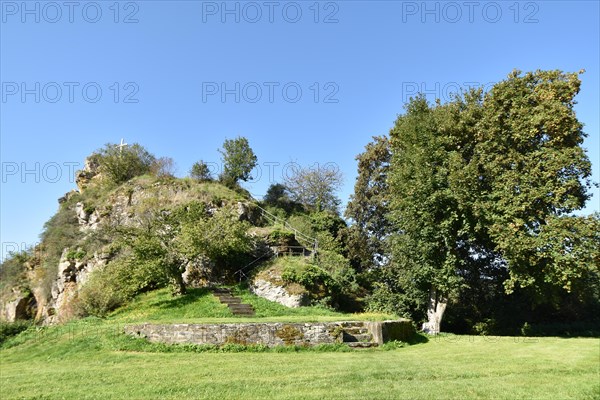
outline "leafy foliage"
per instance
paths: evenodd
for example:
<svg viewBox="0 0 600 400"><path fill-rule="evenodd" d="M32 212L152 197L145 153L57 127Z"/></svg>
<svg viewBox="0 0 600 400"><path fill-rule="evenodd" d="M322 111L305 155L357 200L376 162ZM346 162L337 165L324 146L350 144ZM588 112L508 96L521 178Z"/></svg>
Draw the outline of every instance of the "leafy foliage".
<svg viewBox="0 0 600 400"><path fill-rule="evenodd" d="M153 166L157 165L155 157L139 144L136 143L132 145L121 147L115 144L107 144L94 155L98 163L100 172L110 182L114 184L119 184L127 181L137 176L143 175L152 171ZM173 167L166 164L167 159L162 159L161 163L163 168L169 167Z"/></svg>
<svg viewBox="0 0 600 400"><path fill-rule="evenodd" d="M208 181L212 180L212 176L209 168L207 164L201 160L194 163L191 168L189 173L191 178L200 181Z"/></svg>
<svg viewBox="0 0 600 400"><path fill-rule="evenodd" d="M348 239L349 243L348 248L352 262L356 269L363 270L370 268L374 265L379 265L385 262L389 252L386 239L391 232L391 228L388 215L389 211L390 190L387 180L391 158L391 152L389 140L386 136L374 137L372 142L367 145L364 152L357 156L358 164L358 173L353 194L345 212L346 217L352 219L353 223L349 230Z"/></svg>
<svg viewBox="0 0 600 400"><path fill-rule="evenodd" d="M224 141L223 148L218 151L222 154L223 170L221 177L221 181L229 185L236 184L239 180L246 181L251 178L251 171L257 164L257 158L250 146L246 137L238 137L235 139L229 139Z"/></svg>
<svg viewBox="0 0 600 400"><path fill-rule="evenodd" d="M11 323L0 321L0 346L8 339L19 334L27 329L31 326L31 322L19 320Z"/></svg>
<svg viewBox="0 0 600 400"><path fill-rule="evenodd" d="M198 219L183 224L180 236L177 241L178 249L189 259L204 257L213 262L217 273L224 276L242 266L242 262L247 261L248 255L253 249L253 241L247 233L249 226L247 222L239 220L235 210L224 208L215 212L211 217Z"/></svg>
<svg viewBox="0 0 600 400"><path fill-rule="evenodd" d="M29 260L30 256L27 252L23 251L19 252L14 252L7 255L0 265L0 293L8 292L13 288L21 287L26 284L26 273L25 263Z"/></svg>
<svg viewBox="0 0 600 400"><path fill-rule="evenodd" d="M285 177L285 185L288 189L293 200L318 211L328 210L337 213L340 201L336 194L339 190L343 182L343 177L341 172L336 165L326 164L323 166L317 165L317 168L303 168L299 166L291 170L291 174Z"/></svg>
<svg viewBox="0 0 600 400"><path fill-rule="evenodd" d="M533 304L548 303L572 290L590 290L590 283L597 279L600 246L597 217L579 217L568 214L582 207L588 197L590 164L581 145L585 134L573 111L574 99L580 84L577 74L566 74L559 71L539 71L522 75L517 70L483 97L482 91L474 90L457 97L449 103L430 106L423 97L413 98L390 132L392 153L388 183L391 191L390 214L396 232L392 236L392 262L379 273L378 288L374 295L379 303L392 292L403 305L396 305L398 312L410 311L414 317L422 317L428 295L433 289L457 300L487 280L503 282L508 295L519 288L531 291L529 298Z"/></svg>

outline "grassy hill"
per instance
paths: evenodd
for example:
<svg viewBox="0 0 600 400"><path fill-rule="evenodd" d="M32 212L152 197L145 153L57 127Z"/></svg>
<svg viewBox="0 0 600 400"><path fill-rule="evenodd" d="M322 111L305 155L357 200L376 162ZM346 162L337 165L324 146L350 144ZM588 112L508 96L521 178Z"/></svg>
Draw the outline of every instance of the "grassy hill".
<svg viewBox="0 0 600 400"><path fill-rule="evenodd" d="M290 308L254 295L247 290L239 287L233 287L233 293L242 298L243 302L252 305L256 313L254 317L244 317L234 316L231 311L206 289L190 289L186 295L173 297L168 289L162 289L137 296L133 302L115 311L107 318L106 323L139 323L143 322L156 323L217 323L240 322L316 322L350 320L381 320L398 318L394 315L377 313L345 313L318 306Z"/></svg>

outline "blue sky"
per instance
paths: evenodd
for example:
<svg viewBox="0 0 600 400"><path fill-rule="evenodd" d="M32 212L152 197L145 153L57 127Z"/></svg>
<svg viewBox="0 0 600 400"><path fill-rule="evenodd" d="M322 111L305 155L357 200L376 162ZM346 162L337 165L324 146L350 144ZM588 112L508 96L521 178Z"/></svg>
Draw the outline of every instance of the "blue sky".
<svg viewBox="0 0 600 400"><path fill-rule="evenodd" d="M387 133L409 96L422 89L432 101L436 96L444 99L456 88L491 84L506 77L511 70L559 69L567 71L586 70L576 110L589 136L585 143L594 167L593 181L600 182L599 94L600 90L599 6L597 1L443 2L379 1L297 2L113 1L89 2L1 1L0 79L2 83L0 124L2 169L0 219L2 253L35 244L44 222L57 210L57 198L75 187L71 171L82 167L85 157L107 142L140 142L156 155L172 157L177 163L178 175L184 176L196 159L220 164L218 149L226 137L247 136L263 169L256 181L245 185L255 196L263 195L270 182L280 181L286 165L293 162L306 166L335 162L346 178L341 197L345 202L352 191L356 172L355 157L374 136ZM584 213L600 211L600 193L597 188Z"/></svg>

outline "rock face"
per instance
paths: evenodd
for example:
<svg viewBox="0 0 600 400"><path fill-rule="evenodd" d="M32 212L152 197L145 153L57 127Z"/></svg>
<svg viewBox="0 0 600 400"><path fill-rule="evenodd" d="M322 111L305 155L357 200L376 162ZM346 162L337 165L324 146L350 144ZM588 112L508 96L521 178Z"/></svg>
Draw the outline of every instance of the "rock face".
<svg viewBox="0 0 600 400"><path fill-rule="evenodd" d="M296 308L301 306L305 306L309 304L309 300L306 294L290 294L286 288L262 279L255 279L252 283L250 288L253 293L268 300L276 302L291 308Z"/></svg>
<svg viewBox="0 0 600 400"><path fill-rule="evenodd" d="M100 166L97 158L93 156L89 156L85 161L84 169L76 172L76 183L78 187L81 193L85 189L92 179L99 175L99 168Z"/></svg>
<svg viewBox="0 0 600 400"><path fill-rule="evenodd" d="M108 255L104 254L95 254L91 259L83 261L70 258L66 248L62 255L58 266L57 277L52 286L50 298L48 302L44 307L41 317L44 323L50 324L64 321L72 317L75 311L72 306L72 302L76 295L78 290L88 279L91 272L96 269L104 266L108 261Z"/></svg>
<svg viewBox="0 0 600 400"><path fill-rule="evenodd" d="M238 202L237 205L237 210L238 216L240 221L247 221L253 224L253 225L257 225L262 215L260 210L255 206L253 206L248 203Z"/></svg>
<svg viewBox="0 0 600 400"><path fill-rule="evenodd" d="M32 293L22 293L20 290L15 293L16 296L13 300L7 303L2 311L2 319L3 319L9 322L13 322L17 320L27 320L35 317L37 310L37 303Z"/></svg>
<svg viewBox="0 0 600 400"><path fill-rule="evenodd" d="M84 204L82 202L78 202L75 207L75 211L77 215L79 225L81 226L82 230L95 230L98 228L100 221L100 216L98 210L94 210L90 212L86 211Z"/></svg>
<svg viewBox="0 0 600 400"><path fill-rule="evenodd" d="M97 156L92 155L86 159L84 168L76 173L77 190L71 190L58 200L61 205L59 211L63 213L61 223L78 224L79 230L68 243L61 243L58 252L63 251L58 264L52 247L52 266L45 258L41 250L38 264L27 268L27 277L22 294L3 291L0 300L0 319L33 318L46 324L62 322L74 314L78 291L88 279L91 272L109 263L109 255L101 254L107 250L100 247L104 241L104 228L123 227L138 227L147 223L154 213L190 203L199 201L205 204L208 210L214 212L222 207L233 207L239 219L256 224L261 217L258 208L249 202L239 201L239 197L233 193L217 196L208 184L192 184L184 180L161 180L150 177L138 177L106 192L102 192L102 185L92 190L103 179ZM209 273L216 270L209 260L200 259L187 262L184 280L189 287L205 286L209 283L221 282L224 278L219 276L213 276ZM75 250L80 246L85 249L87 255ZM101 240L94 239L98 233ZM267 250L257 249L262 254ZM70 246L64 250L62 246Z"/></svg>

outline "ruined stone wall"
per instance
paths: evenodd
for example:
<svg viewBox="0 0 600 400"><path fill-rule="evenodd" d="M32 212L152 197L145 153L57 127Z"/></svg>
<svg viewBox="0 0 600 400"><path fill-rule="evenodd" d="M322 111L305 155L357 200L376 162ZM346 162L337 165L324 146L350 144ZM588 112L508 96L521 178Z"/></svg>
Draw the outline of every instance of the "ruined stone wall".
<svg viewBox="0 0 600 400"><path fill-rule="evenodd" d="M407 340L415 333L411 321L405 320L397 321L369 322L358 321L354 322L301 323L245 323L223 324L143 324L126 326L124 329L127 334L144 338L152 342L159 342L169 344L201 344L222 345L227 343L250 344L262 344L270 347L286 345L299 345L312 346L320 344L341 343L344 339L344 332L351 329L364 328L370 332L373 343L380 344L392 340Z"/></svg>

